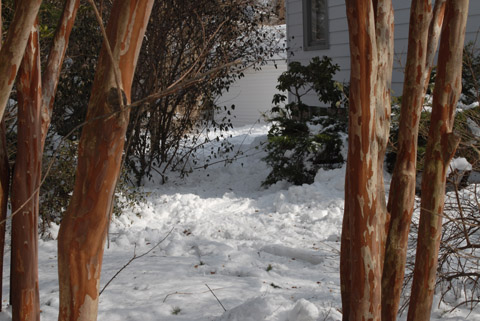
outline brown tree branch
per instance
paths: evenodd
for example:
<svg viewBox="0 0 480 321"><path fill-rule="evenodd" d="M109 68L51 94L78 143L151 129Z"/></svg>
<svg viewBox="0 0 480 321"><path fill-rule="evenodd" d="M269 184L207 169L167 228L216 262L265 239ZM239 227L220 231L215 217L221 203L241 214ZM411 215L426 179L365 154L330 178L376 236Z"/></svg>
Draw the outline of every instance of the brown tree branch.
<svg viewBox="0 0 480 321"><path fill-rule="evenodd" d="M174 229L173 227L166 235L164 238L163 238L147 251L143 253L140 255L136 255L136 245L135 243L134 253L133 257L121 268L115 273L99 292L100 296L104 291L115 278L126 268L135 260L139 259L149 254L150 253L162 243L167 239Z"/></svg>

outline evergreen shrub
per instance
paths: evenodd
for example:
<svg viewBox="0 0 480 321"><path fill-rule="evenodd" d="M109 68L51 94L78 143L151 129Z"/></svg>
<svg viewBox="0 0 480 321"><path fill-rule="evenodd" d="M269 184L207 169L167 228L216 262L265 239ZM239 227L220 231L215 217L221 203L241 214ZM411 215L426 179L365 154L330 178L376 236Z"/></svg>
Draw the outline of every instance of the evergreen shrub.
<svg viewBox="0 0 480 321"><path fill-rule="evenodd" d="M338 65L332 63L331 59L327 57L314 57L308 65L304 66L297 62L290 62L288 70L279 77L277 88L286 94L276 94L272 100L274 105L266 119L272 124L268 134L268 141L265 148L268 154L263 160L273 169L263 183L266 187L281 180L285 180L297 185L312 183L317 172L320 168L329 169L340 167L344 161L342 153L343 141L346 136L346 117L333 117L326 115L321 116L321 109L316 110L303 103L302 97L313 90L323 103L330 104L330 108L340 115L340 111L347 103L344 86L333 80L333 76L339 69ZM294 99L282 106L287 100L286 92L290 93Z"/></svg>

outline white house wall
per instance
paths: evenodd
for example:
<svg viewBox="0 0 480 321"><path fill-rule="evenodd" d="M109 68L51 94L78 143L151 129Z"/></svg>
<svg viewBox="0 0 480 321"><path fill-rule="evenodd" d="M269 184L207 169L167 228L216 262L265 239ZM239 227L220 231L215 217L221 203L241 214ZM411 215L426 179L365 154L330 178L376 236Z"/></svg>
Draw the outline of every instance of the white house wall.
<svg viewBox="0 0 480 321"><path fill-rule="evenodd" d="M270 61L267 65L263 66L261 70L257 71L250 69L244 72L245 76L237 81L230 87L229 91L222 94L216 101L217 105L222 107L222 111L214 116L217 121L226 116L230 118L234 126L239 126L252 125L258 122L264 122L262 114L268 112L272 107L272 99L274 95L279 92L276 88L277 80L281 73L287 70L286 59L279 59L274 62ZM223 110L223 106L230 107L233 103L235 107L230 116Z"/></svg>
<svg viewBox="0 0 480 321"><path fill-rule="evenodd" d="M327 56L332 58L333 62L339 65L341 70L336 74L336 81L348 82L350 69L348 27L346 17L345 0L328 0L329 38L329 49L303 51L303 23L302 0L286 0L287 45L288 49L288 61L298 61L306 65L314 56ZM410 11L410 0L393 0L395 15L395 64L392 76L392 87L393 95L401 96L403 84L403 68L407 51L408 39L408 26ZM480 27L480 0L470 0L469 16L467 24L466 37L466 42L475 40L478 34ZM304 103L314 106L319 106L321 105L314 93L304 98ZM480 38L477 43L480 47Z"/></svg>

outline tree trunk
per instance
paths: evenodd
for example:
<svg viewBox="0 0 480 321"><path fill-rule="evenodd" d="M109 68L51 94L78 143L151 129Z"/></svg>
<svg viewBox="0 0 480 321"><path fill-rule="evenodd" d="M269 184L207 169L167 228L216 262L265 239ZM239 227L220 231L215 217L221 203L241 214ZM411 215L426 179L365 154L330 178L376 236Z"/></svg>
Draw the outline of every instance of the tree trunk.
<svg viewBox="0 0 480 321"><path fill-rule="evenodd" d="M0 222L1 220L0 227L0 289L4 288L3 287L3 268L4 258L5 238L6 226L7 210L9 187L9 178L10 172L8 160L8 153L6 140L6 136L5 123L3 118L0 124ZM3 28L2 14L2 1L0 0L0 36L3 32L2 26ZM2 291L0 291L0 302L4 302L2 300ZM0 311L2 311L2 307L0 303Z"/></svg>
<svg viewBox="0 0 480 321"><path fill-rule="evenodd" d="M387 219L383 182L383 158L387 142L390 117L390 87L393 58L393 10L391 1L371 1L347 0L346 5L350 39L351 65L349 126L349 142L346 179L344 225L342 231L341 277L343 320L381 320L381 281L385 236L385 226Z"/></svg>
<svg viewBox="0 0 480 321"><path fill-rule="evenodd" d="M41 173L41 149L40 120L41 98L40 59L38 33L35 25L31 32L22 63L20 67L17 83L18 114L17 152L12 185L12 212L20 211L12 219L11 291L12 315L12 320L27 320L31 321L40 319L38 279L38 193L37 189L39 185Z"/></svg>
<svg viewBox="0 0 480 321"><path fill-rule="evenodd" d="M87 114L87 123L83 129L80 141L75 185L71 201L63 219L59 233L58 246L60 294L60 303L59 320L97 320L98 294L104 246L109 219L109 211L113 200L114 190L119 173L125 137L125 133L129 117L129 109L121 110L122 104L117 94L118 89L122 90L126 103L130 102L132 80L139 52L154 0L118 0L114 2L107 30L108 39L112 49L114 64L118 64L120 75L120 89L116 83L114 75L115 67L107 54L105 43L102 48L98 64Z"/></svg>
<svg viewBox="0 0 480 321"><path fill-rule="evenodd" d="M48 128L50 124L54 101L55 96L61 69L66 51L68 46L69 39L76 16L80 0L66 0L60 20L49 52L48 59L42 79L42 151L46 139Z"/></svg>
<svg viewBox="0 0 480 321"><path fill-rule="evenodd" d="M433 16L432 13L431 0L412 0L410 18L409 41L400 116L396 162L391 182L388 208L391 218L387 240L383 274L382 279L382 321L396 321L403 283L408 243L408 236L415 198L417 146L419 123L425 96L424 84L428 84L434 55L437 47L439 30L438 25L442 23L445 1L436 0Z"/></svg>
<svg viewBox="0 0 480 321"><path fill-rule="evenodd" d="M376 116L375 117L375 129L376 141L378 146L377 157L377 184L376 188L377 200L377 211L380 215L381 223L383 226L388 226L390 219L386 206L386 200L384 182L383 169L384 162L390 131L391 103L391 82L393 65L394 47L394 13L391 1L373 1L374 6L376 41L378 60L376 84L374 88ZM386 231L388 230L384 227L381 233L381 256L383 259L386 240ZM381 263L383 269L383 260Z"/></svg>
<svg viewBox="0 0 480 321"><path fill-rule="evenodd" d="M456 106L461 91L462 77L462 66L463 48L469 0L449 0L446 5L444 23L441 37L436 80L433 96L433 102L431 120L422 181L422 194L419 232L412 290L407 321L420 321L429 320L433 298L438 260L438 252L440 243L445 192L446 172L460 139L453 134L453 125Z"/></svg>
<svg viewBox="0 0 480 321"><path fill-rule="evenodd" d="M19 109L18 116L19 121L16 165L12 186L12 212L19 211L12 219L11 301L13 310L13 320L39 320L38 275L38 255L37 251L38 235L38 189L41 178L41 157L48 127L50 123L50 114L53 107L54 97L64 56L80 0L68 0L65 4L62 16L53 41L47 63L47 68L43 78L44 87L41 86L40 57L37 31L31 33L25 52L24 59L20 68L18 84Z"/></svg>
<svg viewBox="0 0 480 321"><path fill-rule="evenodd" d="M29 36L40 6L42 0L17 0L15 7L15 13L7 34L7 36L0 51L0 120L4 113L17 72L22 59Z"/></svg>
<svg viewBox="0 0 480 321"><path fill-rule="evenodd" d="M1 219L0 227L0 289L4 288L3 287L3 266L4 260L5 238L6 227L7 211L8 198L9 190L10 170L8 160L8 153L6 139L6 132L4 119L0 124L0 221ZM0 290L0 302L2 302L2 295ZM1 303L0 305L0 312L1 310Z"/></svg>

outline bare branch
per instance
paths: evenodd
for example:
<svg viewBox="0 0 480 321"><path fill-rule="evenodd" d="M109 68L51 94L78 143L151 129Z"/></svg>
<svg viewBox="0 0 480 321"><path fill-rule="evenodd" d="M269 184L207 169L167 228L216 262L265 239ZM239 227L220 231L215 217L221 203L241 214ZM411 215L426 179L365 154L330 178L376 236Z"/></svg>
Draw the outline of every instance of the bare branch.
<svg viewBox="0 0 480 321"><path fill-rule="evenodd" d="M113 276L105 285L101 290L99 293L100 296L104 291L115 278L127 267L135 260L136 260L149 254L163 242L167 239L174 229L175 228L172 228L163 239L162 239L158 242L151 248L147 251L142 254L137 256L135 252L136 246L135 244L134 254L132 258L121 268L116 272Z"/></svg>

